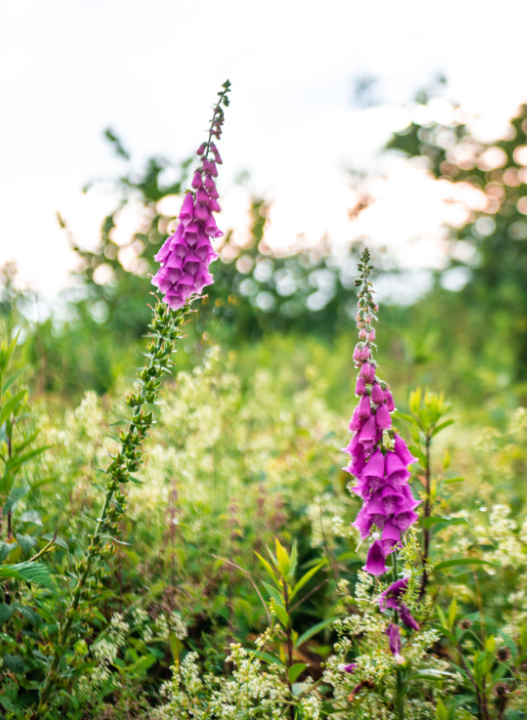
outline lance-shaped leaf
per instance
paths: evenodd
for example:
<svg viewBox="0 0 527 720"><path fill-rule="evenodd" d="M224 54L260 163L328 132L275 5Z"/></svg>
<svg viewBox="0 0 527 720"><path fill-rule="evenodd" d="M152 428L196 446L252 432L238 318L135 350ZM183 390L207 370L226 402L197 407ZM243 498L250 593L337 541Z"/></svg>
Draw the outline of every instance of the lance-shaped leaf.
<svg viewBox="0 0 527 720"><path fill-rule="evenodd" d="M441 562L434 566L434 571L444 570L452 567L472 565L488 565L494 567L500 567L495 563L474 558L458 558Z"/></svg>
<svg viewBox="0 0 527 720"><path fill-rule="evenodd" d="M7 401L4 405L0 410L0 426L2 426L7 418L11 415L16 413L16 412L23 403L27 393L26 389L20 391Z"/></svg>
<svg viewBox="0 0 527 720"><path fill-rule="evenodd" d="M319 563L319 564L304 574L302 578L297 582L292 591L290 595L290 599L292 600L301 588L316 574L325 563Z"/></svg>
<svg viewBox="0 0 527 720"><path fill-rule="evenodd" d="M298 638L296 644L295 642L295 647L299 647L305 642L312 637L327 627L337 619L337 617L332 617L311 627Z"/></svg>

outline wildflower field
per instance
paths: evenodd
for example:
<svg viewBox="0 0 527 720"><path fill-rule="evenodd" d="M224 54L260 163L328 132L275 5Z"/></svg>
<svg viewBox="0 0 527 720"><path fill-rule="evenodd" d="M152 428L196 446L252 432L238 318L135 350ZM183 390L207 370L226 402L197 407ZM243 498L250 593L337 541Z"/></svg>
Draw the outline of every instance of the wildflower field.
<svg viewBox="0 0 527 720"><path fill-rule="evenodd" d="M461 290L448 290L438 272L430 289L409 305L376 301L376 288L394 274L386 255L358 241L338 255L323 245L283 257L264 246L269 207L263 198L252 199L250 242L236 248L222 224L217 178L222 171L221 136L231 110L228 80L218 94L207 133L195 156L179 167L179 182L163 186L162 164L152 159L143 177L120 180L124 203L131 189L141 197L145 222L129 242L136 245L136 269L125 269L113 238L114 214L105 218L97 251L76 246L82 292L64 298L67 314L36 323L28 315L29 294L17 288L13 265L2 269L0 382L0 716L10 719L127 720L357 719L518 720L527 716L527 521L524 486L527 475L527 333L526 171L518 151L527 145L527 106L510 121L516 135L498 145L507 162L499 169L466 162L467 147L477 160L490 149L474 141L463 122L447 127L414 124L391 139L387 149L428 160L431 176L471 186L487 199L452 236L452 247L474 250L464 263L453 252L447 272L468 268L471 278ZM177 216L163 215L160 200L173 194L182 198Z"/></svg>

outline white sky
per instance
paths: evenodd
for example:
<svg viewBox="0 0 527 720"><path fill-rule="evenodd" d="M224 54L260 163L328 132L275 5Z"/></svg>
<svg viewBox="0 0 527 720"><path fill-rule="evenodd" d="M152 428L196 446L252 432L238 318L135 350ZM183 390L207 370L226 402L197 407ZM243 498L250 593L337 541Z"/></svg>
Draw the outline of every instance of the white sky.
<svg viewBox="0 0 527 720"><path fill-rule="evenodd" d="M526 1L504 0L497 5L489 0L445 0L430 4L412 0L367 2L356 0L199 0L0 0L0 191L1 211L0 260L17 259L23 280L50 297L67 284L74 258L54 216L59 210L81 243L95 246L100 222L116 201L107 187L82 195L81 188L90 178L111 178L125 169L101 137L109 125L119 134L138 168L153 153L183 160L201 143L216 91L227 76L234 85L221 150L224 161L220 179L225 212L219 227L244 226L245 197L231 188L241 170L251 171L250 187L275 199L269 240L274 244L290 244L300 232L313 243L326 232L338 244L359 234L372 236L374 243L392 245L406 266L439 264L438 228L445 217L444 189L401 162L381 163L376 153L401 118L395 107L409 102L417 90L428 85L439 72L449 78L449 96L474 112L507 118L527 95ZM380 167L390 176L376 187L380 199L354 226L346 216L353 199L345 169L346 165ZM378 75L381 106L360 111L351 103L353 79L362 74Z"/></svg>

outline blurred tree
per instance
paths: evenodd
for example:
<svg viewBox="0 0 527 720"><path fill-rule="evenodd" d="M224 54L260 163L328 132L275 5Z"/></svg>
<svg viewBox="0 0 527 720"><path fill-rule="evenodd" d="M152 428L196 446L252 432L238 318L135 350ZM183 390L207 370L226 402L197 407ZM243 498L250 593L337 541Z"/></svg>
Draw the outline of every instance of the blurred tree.
<svg viewBox="0 0 527 720"><path fill-rule="evenodd" d="M430 172L439 180L451 183L460 198L469 198L471 212L465 226L451 230L450 266L439 278L431 294L421 301L418 314L434 323L439 333L437 346L442 348L443 357L454 358L482 380L490 391L496 383L504 385L513 380L521 396L527 397L527 104L520 107L505 136L493 142L482 142L472 133L469 116L459 107L449 107L445 100L422 93L412 109L413 121L408 128L393 135L387 145L387 150L399 150L409 157L425 159Z"/></svg>

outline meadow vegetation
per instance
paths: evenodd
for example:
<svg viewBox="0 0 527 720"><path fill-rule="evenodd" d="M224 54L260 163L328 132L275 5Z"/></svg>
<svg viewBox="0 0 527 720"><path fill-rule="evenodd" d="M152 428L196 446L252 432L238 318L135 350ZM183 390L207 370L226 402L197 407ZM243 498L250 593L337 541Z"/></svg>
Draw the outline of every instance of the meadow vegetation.
<svg viewBox="0 0 527 720"><path fill-rule="evenodd" d="M5 720L37 718L170 720L256 718L291 719L409 718L522 720L527 696L527 521L524 484L527 470L525 315L526 250L520 196L526 185L517 150L526 140L524 107L513 124L517 138L497 145L507 157L504 166L489 169L480 158L488 149L472 141L464 123L450 124L448 142L436 126L412 126L390 144L414 156L429 157L431 172L452 182L473 183L495 203L478 209L456 239L475 248L464 265L471 278L456 293L443 287L439 273L428 293L410 306L380 306L376 358L396 400L395 424L416 458L409 484L421 502L419 521L407 531L396 561L389 559L392 580L364 572L367 549L353 523L361 506L344 466L349 418L356 403L354 366L357 245L340 258L324 246L284 257L272 256L264 244L268 205L260 198L253 198L251 244L228 251L229 233L213 270L217 281L193 307L169 312L149 297L148 271L173 219L157 210L160 199L183 192L191 163L182 163L179 183L162 186L163 162L152 160L142 178L122 178L123 194L140 191L146 220L134 239L138 265L125 270L112 235L115 217L106 218L97 252L78 251L81 263L76 293L65 298L64 316L37 323L27 320L31 295L15 289L13 267L4 267L1 298L0 405L0 704ZM418 628L398 625L399 645L386 636L388 617L399 620L400 606L383 612L381 595L398 576L409 581L404 598ZM147 362L134 387L130 380L148 341ZM474 166L453 149L464 143L474 152ZM112 279L98 283L96 270L105 265ZM295 284L291 294L282 293L287 277ZM382 262L373 284L387 272ZM114 134L108 138L124 153Z"/></svg>

